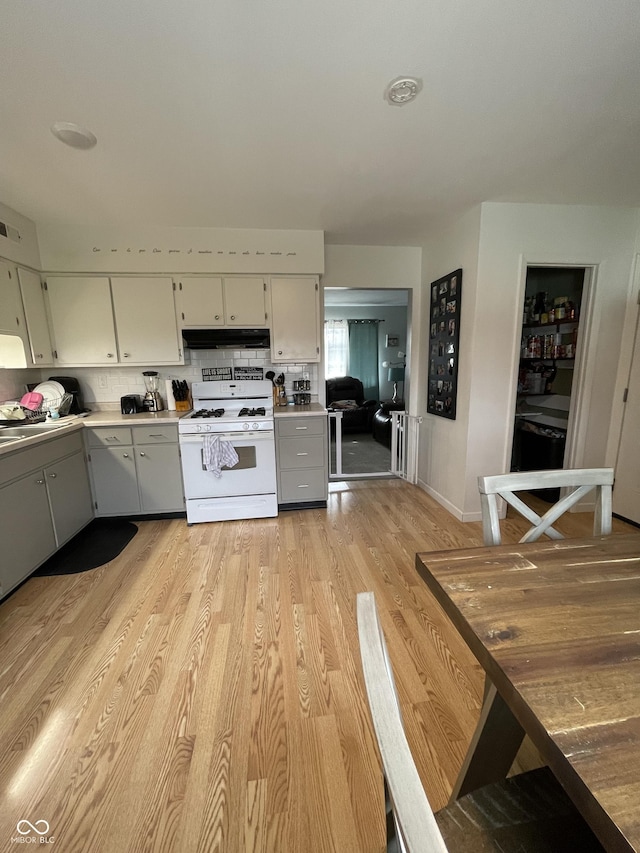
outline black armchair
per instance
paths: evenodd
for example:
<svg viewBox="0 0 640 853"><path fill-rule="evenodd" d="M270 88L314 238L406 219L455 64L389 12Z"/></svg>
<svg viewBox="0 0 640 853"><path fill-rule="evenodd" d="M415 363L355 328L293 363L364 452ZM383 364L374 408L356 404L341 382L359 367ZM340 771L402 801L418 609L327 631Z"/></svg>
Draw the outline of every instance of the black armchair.
<svg viewBox="0 0 640 853"><path fill-rule="evenodd" d="M373 417L372 426L372 434L374 439L391 450L391 443L392 411L400 411L405 409L405 405L403 401L392 402L391 400L386 402L382 402Z"/></svg>
<svg viewBox="0 0 640 853"><path fill-rule="evenodd" d="M375 400L365 400L362 382L357 378L347 376L334 378L326 380L326 398L328 410L343 411L342 424L342 432L370 433L373 415L377 408L379 402Z"/></svg>

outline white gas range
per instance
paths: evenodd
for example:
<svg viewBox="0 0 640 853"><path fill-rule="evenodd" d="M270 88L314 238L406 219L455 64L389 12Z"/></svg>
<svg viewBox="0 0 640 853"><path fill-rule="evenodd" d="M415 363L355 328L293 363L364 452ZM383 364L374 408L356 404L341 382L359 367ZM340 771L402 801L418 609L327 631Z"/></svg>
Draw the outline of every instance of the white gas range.
<svg viewBox="0 0 640 853"><path fill-rule="evenodd" d="M178 427L188 523L268 517L277 516L275 448L273 410L273 386L269 380L248 380L226 381L193 382L192 391L194 411L179 419Z"/></svg>

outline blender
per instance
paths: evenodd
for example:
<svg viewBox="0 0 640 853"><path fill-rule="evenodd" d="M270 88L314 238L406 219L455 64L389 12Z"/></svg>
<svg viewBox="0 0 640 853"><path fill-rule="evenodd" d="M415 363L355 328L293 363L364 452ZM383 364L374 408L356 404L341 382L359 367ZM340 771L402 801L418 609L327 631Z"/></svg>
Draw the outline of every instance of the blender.
<svg viewBox="0 0 640 853"><path fill-rule="evenodd" d="M143 408L150 412L156 412L164 410L164 406L161 395L158 390L159 384L158 371L144 371L143 375L146 389L146 393L143 399Z"/></svg>

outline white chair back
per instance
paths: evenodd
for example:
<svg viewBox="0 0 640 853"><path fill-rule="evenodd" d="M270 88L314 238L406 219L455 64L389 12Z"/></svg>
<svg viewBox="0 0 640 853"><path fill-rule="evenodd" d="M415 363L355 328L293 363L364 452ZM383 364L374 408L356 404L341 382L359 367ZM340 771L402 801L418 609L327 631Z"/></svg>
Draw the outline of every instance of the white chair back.
<svg viewBox="0 0 640 853"><path fill-rule="evenodd" d="M406 853L447 853L447 849L424 790L405 735L397 693L386 645L379 621L373 592L357 594L357 615L360 649L368 700L382 762L384 776L391 803L399 850Z"/></svg>
<svg viewBox="0 0 640 853"><path fill-rule="evenodd" d="M478 478L481 501L484 545L501 545L498 498L502 498L533 525L519 542L536 542L543 534L553 539L565 538L552 525L569 509L580 501L591 489L596 489L596 504L594 520L594 535L609 535L612 528L612 490L614 471L610 468L570 469L522 472L488 476ZM514 492L560 487L574 489L555 503L542 517L526 505Z"/></svg>

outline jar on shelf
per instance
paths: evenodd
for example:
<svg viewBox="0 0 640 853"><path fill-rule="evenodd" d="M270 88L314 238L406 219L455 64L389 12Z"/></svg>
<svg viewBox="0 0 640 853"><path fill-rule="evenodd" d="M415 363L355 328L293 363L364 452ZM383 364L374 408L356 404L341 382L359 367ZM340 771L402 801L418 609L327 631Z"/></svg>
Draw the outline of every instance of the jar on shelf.
<svg viewBox="0 0 640 853"><path fill-rule="evenodd" d="M562 296L558 297L554 300L555 316L555 322L565 319L566 315L566 297Z"/></svg>

